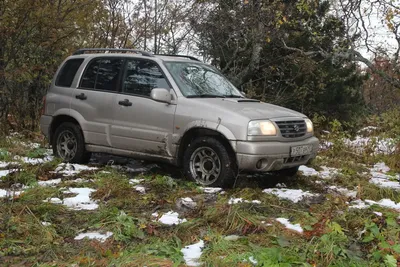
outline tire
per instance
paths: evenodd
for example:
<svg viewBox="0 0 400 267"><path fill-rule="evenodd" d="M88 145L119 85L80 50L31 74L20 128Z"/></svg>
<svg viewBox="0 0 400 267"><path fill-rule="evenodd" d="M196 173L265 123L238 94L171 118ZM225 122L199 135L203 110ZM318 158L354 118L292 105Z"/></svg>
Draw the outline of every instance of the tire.
<svg viewBox="0 0 400 267"><path fill-rule="evenodd" d="M280 170L279 171L275 171L272 173L278 176L288 177L292 177L296 176L297 172L298 172L299 166L294 167Z"/></svg>
<svg viewBox="0 0 400 267"><path fill-rule="evenodd" d="M81 129L77 124L70 122L64 122L55 131L52 144L53 152L55 156L61 158L64 162L77 163L88 163L92 153L87 152L85 148L85 143L83 135Z"/></svg>
<svg viewBox="0 0 400 267"><path fill-rule="evenodd" d="M184 153L183 164L185 174L187 175L189 179L203 186L220 187L230 187L234 184L237 174L237 166L234 155L230 154L225 146L216 138L205 136L207 137L198 137L192 141Z"/></svg>

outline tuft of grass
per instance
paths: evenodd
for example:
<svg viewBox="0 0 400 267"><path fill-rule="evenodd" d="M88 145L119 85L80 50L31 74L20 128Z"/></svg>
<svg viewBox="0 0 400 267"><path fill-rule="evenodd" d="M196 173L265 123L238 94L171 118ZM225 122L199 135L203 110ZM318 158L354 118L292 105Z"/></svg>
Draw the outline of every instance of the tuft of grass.
<svg viewBox="0 0 400 267"><path fill-rule="evenodd" d="M214 207L210 207L204 212L203 217L212 228L223 234L236 234L245 235L251 233L260 233L265 231L265 227L261 226L261 221L265 219L265 215L264 217L263 214L259 213L254 209L255 205L248 203L238 204L234 205L222 204L217 203Z"/></svg>
<svg viewBox="0 0 400 267"><path fill-rule="evenodd" d="M35 173L28 170L18 170L18 171L10 173L4 178L3 179L1 183L7 187L11 187L11 186L19 184L20 185L32 186L36 184L37 182L36 175Z"/></svg>
<svg viewBox="0 0 400 267"><path fill-rule="evenodd" d="M6 149L0 147L0 161L3 161L8 162L12 160L11 156L10 155Z"/></svg>
<svg viewBox="0 0 400 267"><path fill-rule="evenodd" d="M249 262L248 259L253 256L252 248L247 238L242 236L235 240L228 240L222 235L210 229L205 237L206 245L200 260L202 262L207 266L241 266L242 263Z"/></svg>
<svg viewBox="0 0 400 267"><path fill-rule="evenodd" d="M35 148L26 152L26 156L30 158L42 158L47 154L47 150L45 148L41 148L41 147L39 148Z"/></svg>

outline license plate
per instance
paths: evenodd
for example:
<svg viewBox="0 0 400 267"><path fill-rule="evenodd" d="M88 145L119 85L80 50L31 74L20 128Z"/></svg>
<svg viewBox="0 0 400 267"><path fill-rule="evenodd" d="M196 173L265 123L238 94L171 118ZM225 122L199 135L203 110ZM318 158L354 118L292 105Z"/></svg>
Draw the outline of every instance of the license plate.
<svg viewBox="0 0 400 267"><path fill-rule="evenodd" d="M311 154L312 150L312 145L301 145L303 146L299 146L291 147L291 151L290 155L293 157L294 156L298 156L307 155Z"/></svg>

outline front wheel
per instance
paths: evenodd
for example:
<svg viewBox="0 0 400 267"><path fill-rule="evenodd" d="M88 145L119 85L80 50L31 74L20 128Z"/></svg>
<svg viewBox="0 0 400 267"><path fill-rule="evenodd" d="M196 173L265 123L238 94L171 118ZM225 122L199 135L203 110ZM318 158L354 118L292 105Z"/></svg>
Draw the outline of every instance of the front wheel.
<svg viewBox="0 0 400 267"><path fill-rule="evenodd" d="M218 140L212 137L200 137L193 140L185 152L183 162L185 174L193 181L204 186L215 186L228 187L234 184L237 174L237 167L234 159L234 155L230 154L224 145Z"/></svg>
<svg viewBox="0 0 400 267"><path fill-rule="evenodd" d="M56 130L54 134L53 142L52 146L54 155L61 158L64 162L79 163L86 163L89 161L91 154L85 150L85 144L83 135L79 126L73 123L69 122L65 122L60 125Z"/></svg>

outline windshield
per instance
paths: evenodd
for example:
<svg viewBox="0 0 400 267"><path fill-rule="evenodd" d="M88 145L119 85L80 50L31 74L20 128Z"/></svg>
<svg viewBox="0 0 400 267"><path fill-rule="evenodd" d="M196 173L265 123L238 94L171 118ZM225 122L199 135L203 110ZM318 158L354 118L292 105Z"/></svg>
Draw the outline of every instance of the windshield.
<svg viewBox="0 0 400 267"><path fill-rule="evenodd" d="M189 62L166 62L165 64L175 81L178 85L183 95L189 98L200 97L228 97L241 98L243 97L239 91L220 73L215 69L210 66L205 65L205 64Z"/></svg>

